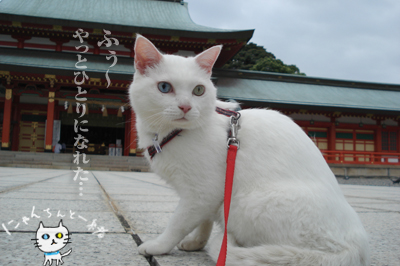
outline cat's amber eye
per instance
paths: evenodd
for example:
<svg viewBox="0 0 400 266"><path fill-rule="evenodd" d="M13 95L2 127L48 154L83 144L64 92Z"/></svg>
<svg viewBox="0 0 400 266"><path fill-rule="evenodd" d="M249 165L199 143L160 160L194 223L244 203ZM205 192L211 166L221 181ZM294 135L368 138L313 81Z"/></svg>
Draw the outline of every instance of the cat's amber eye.
<svg viewBox="0 0 400 266"><path fill-rule="evenodd" d="M194 95L199 96L203 95L205 91L205 87L202 85L198 85L194 88L193 93Z"/></svg>
<svg viewBox="0 0 400 266"><path fill-rule="evenodd" d="M46 240L49 239L49 235L48 234L44 234L43 233L42 238Z"/></svg>
<svg viewBox="0 0 400 266"><path fill-rule="evenodd" d="M172 88L171 84L170 84L166 82L160 82L159 84L158 82L158 87L159 91L163 93L167 93L171 92Z"/></svg>
<svg viewBox="0 0 400 266"><path fill-rule="evenodd" d="M63 237L63 234L61 233L57 233L56 235L56 239L57 238L59 239Z"/></svg>

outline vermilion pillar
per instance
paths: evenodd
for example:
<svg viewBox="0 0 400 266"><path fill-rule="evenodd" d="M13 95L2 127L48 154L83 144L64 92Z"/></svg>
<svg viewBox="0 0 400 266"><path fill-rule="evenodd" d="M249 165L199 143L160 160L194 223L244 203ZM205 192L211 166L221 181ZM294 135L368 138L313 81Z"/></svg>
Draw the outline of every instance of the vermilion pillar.
<svg viewBox="0 0 400 266"><path fill-rule="evenodd" d="M376 137L375 146L375 152L382 152L382 129L381 122L379 119L377 122L378 128L377 126L375 137Z"/></svg>
<svg viewBox="0 0 400 266"><path fill-rule="evenodd" d="M397 139L397 152L400 153L400 120L398 120L398 124Z"/></svg>
<svg viewBox="0 0 400 266"><path fill-rule="evenodd" d="M329 135L328 146L328 150L332 151L336 150L336 131L335 118L331 118L331 124L329 128Z"/></svg>
<svg viewBox="0 0 400 266"><path fill-rule="evenodd" d="M54 99L55 95L55 92L50 91L49 94L48 102L47 115L46 134L45 143L45 152L52 152L53 131L54 117L55 103Z"/></svg>
<svg viewBox="0 0 400 266"><path fill-rule="evenodd" d="M130 125L129 144L129 156L136 156L137 143L137 139L136 124L136 119L134 111L132 109L130 110L131 114L130 121Z"/></svg>
<svg viewBox="0 0 400 266"><path fill-rule="evenodd" d="M10 130L11 120L12 100L12 89L8 88L6 90L4 108L3 124L2 141L1 149L4 150L9 150L10 148Z"/></svg>
<svg viewBox="0 0 400 266"><path fill-rule="evenodd" d="M20 127L19 123L15 123L15 124L12 131L11 138L11 145L10 149L14 151L18 151L19 143L19 137ZM20 109L19 105L20 101L20 96L16 95L14 95L13 98L12 117L12 121L20 121Z"/></svg>

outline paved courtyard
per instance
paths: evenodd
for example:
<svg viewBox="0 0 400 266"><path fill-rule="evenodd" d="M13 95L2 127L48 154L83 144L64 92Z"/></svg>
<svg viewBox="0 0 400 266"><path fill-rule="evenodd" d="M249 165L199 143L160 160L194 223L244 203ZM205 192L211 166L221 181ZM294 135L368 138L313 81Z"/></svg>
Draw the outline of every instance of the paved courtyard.
<svg viewBox="0 0 400 266"><path fill-rule="evenodd" d="M170 188L153 173L91 171L87 174L88 180L84 181L74 180L75 173L70 170L62 170L0 167L0 265L43 265L45 255L34 244L35 233L41 220L45 226L56 227L61 219L72 234L71 241L61 252L62 254L72 247L72 253L63 258L63 266L74 265L136 265L140 266L155 265L199 265L203 266L214 265L204 252L184 252L174 249L170 255L158 256L147 260L137 252L137 245L146 240L155 237L162 232L175 208L178 198ZM349 202L358 213L370 237L372 265L381 266L385 265L400 266L400 187L346 185L342 184L341 187Z"/></svg>

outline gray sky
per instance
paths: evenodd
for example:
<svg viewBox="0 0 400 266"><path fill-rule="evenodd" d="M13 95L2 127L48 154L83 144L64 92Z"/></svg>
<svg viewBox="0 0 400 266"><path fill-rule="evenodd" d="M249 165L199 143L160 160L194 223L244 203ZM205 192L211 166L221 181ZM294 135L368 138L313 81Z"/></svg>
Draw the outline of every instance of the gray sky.
<svg viewBox="0 0 400 266"><path fill-rule="evenodd" d="M255 33L250 41L262 46L286 64L294 64L308 76L350 80L400 84L400 0L245 0L185 0L189 6L189 12L194 22L201 25L229 29L255 29Z"/></svg>

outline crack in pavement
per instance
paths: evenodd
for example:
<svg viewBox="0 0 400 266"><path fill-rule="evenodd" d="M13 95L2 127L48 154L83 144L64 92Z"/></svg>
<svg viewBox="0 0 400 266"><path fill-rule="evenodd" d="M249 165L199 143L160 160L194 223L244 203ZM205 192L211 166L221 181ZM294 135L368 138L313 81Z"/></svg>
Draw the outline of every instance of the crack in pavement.
<svg viewBox="0 0 400 266"><path fill-rule="evenodd" d="M91 170L91 173L99 185L102 190L104 194L107 198L110 205L114 213L118 219L127 234L131 235L131 236L137 245L138 246L143 243L143 242L139 236L134 231L128 222L123 215L119 210L114 201L109 195L104 188L93 172ZM148 262L150 266L160 266L159 264L154 257L155 256L144 256L145 258Z"/></svg>

